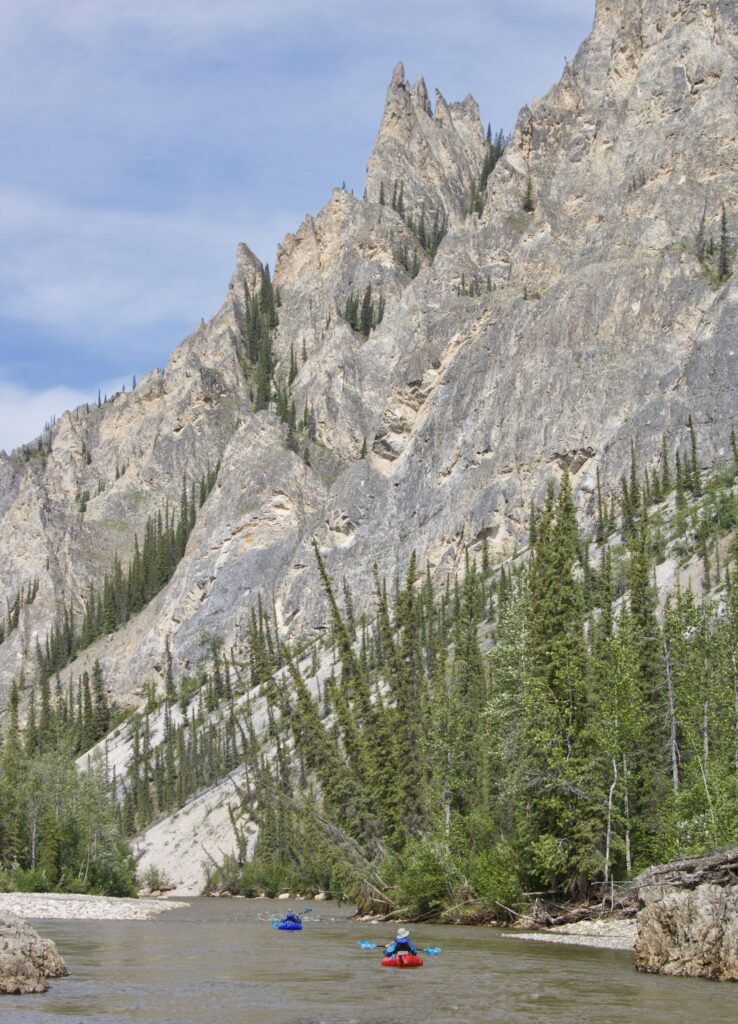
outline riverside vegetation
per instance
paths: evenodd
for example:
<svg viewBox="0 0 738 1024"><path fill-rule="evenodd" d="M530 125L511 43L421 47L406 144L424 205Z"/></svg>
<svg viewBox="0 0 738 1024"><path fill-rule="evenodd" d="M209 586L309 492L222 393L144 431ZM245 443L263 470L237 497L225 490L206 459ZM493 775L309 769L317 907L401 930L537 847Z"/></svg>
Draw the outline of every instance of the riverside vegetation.
<svg viewBox="0 0 738 1024"><path fill-rule="evenodd" d="M98 589L91 585L85 599L81 627L76 627L73 602L63 607L44 642L36 645L36 671L29 687L24 673L11 685L5 734L0 733L0 886L35 891L55 888L77 892L96 892L113 895L135 895L136 885L133 854L123 835L116 796L116 784L99 756L89 760L85 771L78 772L74 759L94 747L121 719L121 711L110 704L99 660L93 665L92 678L86 671L63 687L59 672L100 636L118 628L145 607L174 574L199 510L216 482L217 467L202 474L198 488L183 481L178 518L168 509L147 521L141 548L136 537L132 561L124 573L117 556ZM8 629L15 628L21 600L32 601L38 585L35 581L23 597L20 593L8 612ZM19 710L24 694L28 703L24 729L19 728ZM52 696L51 674L56 673Z"/></svg>
<svg viewBox="0 0 738 1024"><path fill-rule="evenodd" d="M568 476L549 486L544 507L530 510L530 547L501 566L491 566L486 541L477 560L467 553L464 575L437 589L413 557L402 582L374 578L375 615L357 618L348 586L339 595L314 547L330 613L330 635L306 648L281 642L262 603L252 612L246 663L226 654L218 637L204 637L201 670L176 685L168 655L164 693L149 692L142 710L126 717L109 706L100 666L63 692L58 677L53 695L45 656L40 655L24 728L17 715L24 680L11 691L10 718L0 749L0 855L5 886L128 894L135 890L135 871L128 840L157 818L184 805L188 797L242 765L247 769L241 811L261 826L253 859L229 858L212 873L211 886L251 894L288 889L346 894L362 907L456 920L510 920L534 894L556 898L585 897L656 862L735 841L738 803L738 569L728 555L737 521L735 434L731 438L733 464L702 473L693 430L690 447L671 460L664 445L660 467L641 474L633 446L630 475L607 501L598 486L595 534L586 538L577 522ZM73 759L94 746L116 722L131 734L132 756L126 778L116 778L99 752L78 772ZM660 608L653 573L666 560L699 563L702 592L675 589ZM322 656L335 665L316 692L308 686ZM250 710L259 696L267 703L267 727L257 731ZM151 716L163 710L161 742L152 740ZM193 523L185 487L180 522ZM161 536L178 537L169 515Z"/></svg>
<svg viewBox="0 0 738 1024"><path fill-rule="evenodd" d="M3 569L0 851L6 885L124 888L133 881L127 842L207 788L241 790L229 848L237 854L213 873L212 885L248 892L322 888L355 896L366 906L450 918L508 917L530 898L594 894L652 862L730 842L736 817L735 445L735 235L736 5L684 0L667 20L657 0L596 3L594 31L548 96L522 113L510 139L484 132L474 98L451 104L394 69L362 199L341 188L281 246L273 274L243 245L223 307L132 390L51 421L36 444L0 458ZM218 484L197 503L182 468L219 466Z"/></svg>
<svg viewBox="0 0 738 1024"><path fill-rule="evenodd" d="M250 743L250 814L262 825L253 862L220 874L220 881L249 893L287 889L347 891L363 906L452 919L509 919L531 895L584 898L648 865L735 841L738 804L738 570L726 566L720 543L736 526L735 464L702 479L695 447L640 479L634 454L630 480L623 479L619 516L601 500L595 539L584 538L577 524L567 473L531 518L531 550L496 572L483 552L479 565L468 556L464 576L437 592L414 561L390 598L385 581L375 579L376 617L371 623L356 623L348 591L341 607L315 548L329 604L337 668L314 700L287 649L257 644L251 684L267 690L274 757L267 759ZM667 556L688 560L692 548L700 551L704 593L675 589L660 612L653 570ZM289 682L278 687L270 672L286 661Z"/></svg>

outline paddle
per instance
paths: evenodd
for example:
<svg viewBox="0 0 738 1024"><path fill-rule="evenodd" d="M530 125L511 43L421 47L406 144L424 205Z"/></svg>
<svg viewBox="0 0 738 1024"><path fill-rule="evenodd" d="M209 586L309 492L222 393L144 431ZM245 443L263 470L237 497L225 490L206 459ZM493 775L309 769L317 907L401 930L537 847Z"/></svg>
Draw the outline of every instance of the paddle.
<svg viewBox="0 0 738 1024"><path fill-rule="evenodd" d="M370 950L378 948L378 944L365 940L361 940L357 943L362 950ZM439 956L442 952L441 947L428 947L421 950L429 956Z"/></svg>

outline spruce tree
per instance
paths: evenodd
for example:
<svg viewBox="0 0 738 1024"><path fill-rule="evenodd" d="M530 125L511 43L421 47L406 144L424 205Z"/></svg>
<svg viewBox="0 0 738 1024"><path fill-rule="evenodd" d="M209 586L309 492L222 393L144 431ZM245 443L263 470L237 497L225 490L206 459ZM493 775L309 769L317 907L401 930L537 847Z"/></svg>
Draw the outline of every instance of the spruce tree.
<svg viewBox="0 0 738 1024"><path fill-rule="evenodd" d="M732 254L728 230L726 209L724 203L722 207L720 240L717 267L717 275L719 283L723 283L729 279L732 273Z"/></svg>
<svg viewBox="0 0 738 1024"><path fill-rule="evenodd" d="M691 414L688 419L688 423L690 434L690 456L688 472L689 485L695 495L702 494L701 479L697 449L696 435Z"/></svg>
<svg viewBox="0 0 738 1024"><path fill-rule="evenodd" d="M360 310L358 325L359 332L367 338L373 326L374 318L374 313L372 301L372 291L371 284L366 287Z"/></svg>
<svg viewBox="0 0 738 1024"><path fill-rule="evenodd" d="M631 517L637 516L642 503L642 496L638 481L638 467L634 440L631 438L631 452L630 475L628 494L631 512Z"/></svg>
<svg viewBox="0 0 738 1024"><path fill-rule="evenodd" d="M535 209L535 203L532 179L530 172L527 177L526 186L522 204L523 210L528 213L533 213Z"/></svg>
<svg viewBox="0 0 738 1024"><path fill-rule="evenodd" d="M598 465L596 472L597 519L595 537L598 544L602 544L606 536L607 531L606 526L606 513L602 494L600 470Z"/></svg>

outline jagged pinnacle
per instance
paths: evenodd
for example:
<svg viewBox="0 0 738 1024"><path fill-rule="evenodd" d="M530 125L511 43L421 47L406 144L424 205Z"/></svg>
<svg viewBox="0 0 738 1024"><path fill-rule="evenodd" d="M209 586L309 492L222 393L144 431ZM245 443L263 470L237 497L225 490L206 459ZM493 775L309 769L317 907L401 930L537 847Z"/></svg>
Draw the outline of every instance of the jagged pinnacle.
<svg viewBox="0 0 738 1024"><path fill-rule="evenodd" d="M405 84L405 72L403 63L400 59L396 64L393 70L392 76L390 84L390 89L403 88Z"/></svg>

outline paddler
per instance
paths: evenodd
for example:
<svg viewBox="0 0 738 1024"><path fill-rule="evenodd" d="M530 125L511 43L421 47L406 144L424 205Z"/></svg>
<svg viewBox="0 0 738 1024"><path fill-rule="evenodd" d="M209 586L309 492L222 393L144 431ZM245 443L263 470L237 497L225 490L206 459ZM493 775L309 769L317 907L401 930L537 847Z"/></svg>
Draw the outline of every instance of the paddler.
<svg viewBox="0 0 738 1024"><path fill-rule="evenodd" d="M294 912L289 909L286 914L282 919L281 923L289 923L302 924L302 915Z"/></svg>
<svg viewBox="0 0 738 1024"><path fill-rule="evenodd" d="M399 928L395 940L385 948L385 956L390 957L406 954L417 956L417 949L410 940L409 931L404 928Z"/></svg>

